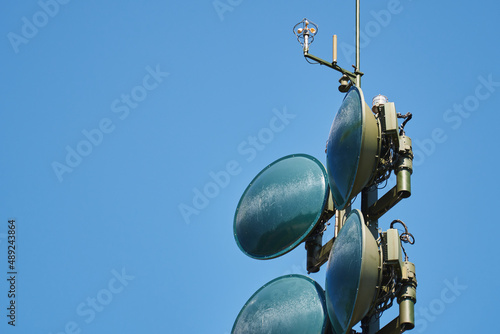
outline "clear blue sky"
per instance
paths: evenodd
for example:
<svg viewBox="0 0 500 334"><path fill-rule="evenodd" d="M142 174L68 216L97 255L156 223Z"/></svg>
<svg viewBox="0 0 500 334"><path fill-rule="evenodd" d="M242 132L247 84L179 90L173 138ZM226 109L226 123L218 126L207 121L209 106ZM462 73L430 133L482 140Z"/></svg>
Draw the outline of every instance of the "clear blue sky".
<svg viewBox="0 0 500 334"><path fill-rule="evenodd" d="M339 35L339 65L349 69L354 62L354 1L118 1L33 0L0 4L0 72L0 132L2 171L0 179L0 275L7 277L7 221L13 217L17 223L16 329L7 324L8 280L0 280L0 332L5 333L229 333L242 304L263 284L286 273L305 274L305 252L303 245L279 259L264 261L252 260L239 251L232 235L233 217L237 202L249 182L266 164L291 153L307 153L326 163L324 149L331 123L344 95L337 91L339 74L322 66L306 64L291 28L305 16L320 26L310 52L328 60L331 56L331 34ZM386 1L362 1L362 88L368 100L381 92L395 102L398 113L413 112L413 120L405 127L416 152L412 196L381 218L380 227L385 230L393 219L403 219L417 240L414 246L406 247L418 276L417 333L469 333L488 330L498 312L493 283L500 273L496 262L499 226L496 220L499 157L495 134L499 123L500 77L498 37L500 5L495 1L461 4L454 1L394 0ZM324 287L324 268L310 276ZM389 312L381 320L387 323L394 315ZM271 121L279 130L269 132Z"/></svg>

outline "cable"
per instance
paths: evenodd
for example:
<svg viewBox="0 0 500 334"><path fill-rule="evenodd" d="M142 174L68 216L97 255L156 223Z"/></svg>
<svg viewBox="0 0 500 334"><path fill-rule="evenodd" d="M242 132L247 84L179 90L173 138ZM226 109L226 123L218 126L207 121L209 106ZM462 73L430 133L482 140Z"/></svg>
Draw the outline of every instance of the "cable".
<svg viewBox="0 0 500 334"><path fill-rule="evenodd" d="M407 227L405 223L399 219L392 222L391 222L390 226L391 230L396 223L402 224L405 230L400 236L400 240L405 243L410 243L408 244L413 245L415 243L415 239L413 235L409 232ZM401 245L402 249L405 255L405 261L408 261L409 258L402 244Z"/></svg>
<svg viewBox="0 0 500 334"><path fill-rule="evenodd" d="M390 226L391 230L395 224L398 223L404 226L405 232L401 234L400 238L402 242L408 243L412 245L415 243L415 239L413 235L412 234L408 232L408 229L405 223L402 221L398 219L391 222Z"/></svg>
<svg viewBox="0 0 500 334"><path fill-rule="evenodd" d="M313 62L309 61L307 57L304 57L309 64L319 64L322 65L318 62Z"/></svg>
<svg viewBox="0 0 500 334"><path fill-rule="evenodd" d="M405 135L404 128L406 124L406 123L412 119L412 114L409 112L404 115L397 113L397 117L405 119L401 125L400 128L400 135Z"/></svg>
<svg viewBox="0 0 500 334"><path fill-rule="evenodd" d="M376 318L379 319L382 315L384 311L392 307L394 299L396 298L397 294L396 294L399 289L396 282L397 278L394 268L391 267L390 276L387 285L384 286L386 291L385 293L382 289L375 303L376 306L374 310L376 314Z"/></svg>
<svg viewBox="0 0 500 334"><path fill-rule="evenodd" d="M383 188L387 187L388 183L388 179L389 177L386 178L385 175L383 180L382 178L378 184L377 182L377 189L380 190L385 189ZM383 182L385 181L384 185L379 187L379 184ZM390 173L389 174L390 176Z"/></svg>
<svg viewBox="0 0 500 334"><path fill-rule="evenodd" d="M383 148L383 155L380 159L381 163L378 167L379 172L374 182L376 184L378 184L389 179L391 175L391 171L394 169L396 158L396 149L395 144L392 138L388 138L383 140L382 146Z"/></svg>

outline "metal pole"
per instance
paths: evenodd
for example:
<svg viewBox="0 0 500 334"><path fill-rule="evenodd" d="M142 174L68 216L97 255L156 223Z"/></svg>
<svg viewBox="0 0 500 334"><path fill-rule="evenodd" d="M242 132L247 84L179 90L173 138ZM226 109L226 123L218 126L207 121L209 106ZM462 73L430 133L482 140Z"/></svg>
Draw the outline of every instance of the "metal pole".
<svg viewBox="0 0 500 334"><path fill-rule="evenodd" d="M356 66L355 64L356 83L357 87L361 88L360 61L360 0L356 0ZM369 207L375 203L378 199L378 191L376 186L373 186L368 189L362 190L361 207L362 211L366 218L366 216ZM362 320L362 334L375 334L380 328L380 323L379 318L375 317L369 318L367 317ZM373 220L369 222L369 230L377 241L378 238L378 220Z"/></svg>
<svg viewBox="0 0 500 334"><path fill-rule="evenodd" d="M378 190L376 185L362 191L361 204L361 210L365 217L368 211L368 208L376 202L378 198ZM362 321L362 334L374 334L378 332L380 328L380 322L378 317L372 316L371 318L365 317ZM369 229L372 234L377 241L378 237L378 220L369 220Z"/></svg>
<svg viewBox="0 0 500 334"><path fill-rule="evenodd" d="M356 83L357 87L361 87L361 75L359 74L360 70L360 0L356 0L356 66L355 64L356 68L355 70L356 74Z"/></svg>

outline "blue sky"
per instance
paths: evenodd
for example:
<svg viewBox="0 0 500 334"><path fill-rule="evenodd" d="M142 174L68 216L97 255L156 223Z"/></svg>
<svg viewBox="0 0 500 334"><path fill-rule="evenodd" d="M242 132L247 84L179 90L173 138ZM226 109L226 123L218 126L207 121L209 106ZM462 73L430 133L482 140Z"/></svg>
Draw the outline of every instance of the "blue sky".
<svg viewBox="0 0 500 334"><path fill-rule="evenodd" d="M331 58L331 34L339 37L339 65L349 69L354 62L354 1L260 1L230 0L189 2L177 1L95 1L43 0L5 3L1 5L0 88L2 175L0 179L0 218L0 262L7 278L7 220L16 219L16 329L7 324L8 281L0 280L0 331L7 333L229 333L239 310L251 295L266 282L288 273L305 274L305 251L302 245L283 257L268 261L252 260L239 251L232 234L233 215L240 196L256 174L275 159L294 153L311 154L326 164L324 149L330 126L344 95L337 91L339 74L327 68L306 63L291 28L305 16L320 26L310 53L325 59ZM406 222L417 242L406 250L417 269L416 333L466 333L484 330L497 313L491 284L500 272L495 261L498 226L493 220L498 184L495 174L499 159L494 135L499 122L500 85L499 50L497 42L499 4L491 0L465 6L452 1L394 0L362 2L361 12L363 91L368 101L377 94L385 94L400 113L414 113L405 131L413 140L415 163L411 196L380 219L380 227L385 230L394 218ZM324 268L309 276L324 286ZM395 313L386 312L381 323L391 321Z"/></svg>

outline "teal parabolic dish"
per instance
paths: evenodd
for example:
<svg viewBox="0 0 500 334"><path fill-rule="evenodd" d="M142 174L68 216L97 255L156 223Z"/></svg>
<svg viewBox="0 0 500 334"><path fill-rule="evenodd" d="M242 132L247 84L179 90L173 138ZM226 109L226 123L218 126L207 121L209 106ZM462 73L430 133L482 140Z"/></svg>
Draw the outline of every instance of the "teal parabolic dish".
<svg viewBox="0 0 500 334"><path fill-rule="evenodd" d="M330 328L326 309L324 292L320 285L310 278L300 275L290 275L277 278L261 287L246 303L237 317L233 326L232 334L305 334L323 334Z"/></svg>
<svg viewBox="0 0 500 334"><path fill-rule="evenodd" d="M372 307L377 294L380 278L381 260L377 243L374 237L365 224L361 211L353 210L348 216L345 223L336 238L330 253L326 274L325 289L328 314L335 334L347 334L355 324L362 320Z"/></svg>
<svg viewBox="0 0 500 334"><path fill-rule="evenodd" d="M326 171L324 167L318 160L311 156L303 154L297 154L284 157L274 162L261 171L247 187L240 200L235 214L233 227L235 239L240 249L248 256L259 259L271 259L282 255L290 251L302 242L315 227L323 211L328 199L329 189Z"/></svg>
<svg viewBox="0 0 500 334"><path fill-rule="evenodd" d="M359 91L357 87L352 87L346 95L333 121L329 136L327 147L327 167L330 185L335 204L337 208L342 209L349 203L356 178L361 151L363 126L362 117L362 99Z"/></svg>

